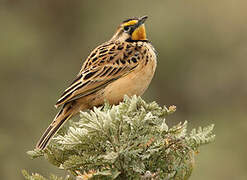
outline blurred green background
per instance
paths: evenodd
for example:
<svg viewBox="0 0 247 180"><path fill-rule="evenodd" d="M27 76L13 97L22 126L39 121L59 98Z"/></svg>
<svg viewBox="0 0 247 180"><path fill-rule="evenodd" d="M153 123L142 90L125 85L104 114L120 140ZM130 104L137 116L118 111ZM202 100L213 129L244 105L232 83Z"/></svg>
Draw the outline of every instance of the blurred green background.
<svg viewBox="0 0 247 180"><path fill-rule="evenodd" d="M190 128L194 128L200 125L204 126L212 123L216 125L215 132L217 136L215 143L202 147L196 158L196 166L191 178L193 180L230 180L234 179L243 180L247 179L247 110L247 10L247 1L234 0L206 0L202 1L194 0L178 1L174 0L136 1L87 1L45 0L39 1L23 0L0 0L0 62L1 102L0 107L1 115L0 138L0 179L23 179L20 172L22 168L32 172L38 172L46 176L52 173L64 175L64 172L53 167L45 159L30 160L25 152L33 148L43 131L52 120L57 111L53 106L61 93L70 83L79 71L83 61L92 49L104 41L110 39L119 23L129 17L146 15L150 18L146 21L147 34L159 54L156 74L149 88L143 97L148 101L156 101L161 105L176 105L178 110L175 114L168 118L168 124L173 124L179 121L188 120Z"/></svg>

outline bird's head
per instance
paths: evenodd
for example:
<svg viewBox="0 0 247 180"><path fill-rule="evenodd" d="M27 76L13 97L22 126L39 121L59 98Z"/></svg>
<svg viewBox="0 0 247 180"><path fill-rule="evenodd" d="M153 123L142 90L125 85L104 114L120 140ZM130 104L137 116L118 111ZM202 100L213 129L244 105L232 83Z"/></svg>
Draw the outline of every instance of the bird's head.
<svg viewBox="0 0 247 180"><path fill-rule="evenodd" d="M112 38L111 40L114 41L124 42L125 41L133 42L134 41L143 41L147 40L146 37L146 33L144 23L147 18L147 16L142 16L144 17L137 18L133 18L123 21L119 26L116 32Z"/></svg>

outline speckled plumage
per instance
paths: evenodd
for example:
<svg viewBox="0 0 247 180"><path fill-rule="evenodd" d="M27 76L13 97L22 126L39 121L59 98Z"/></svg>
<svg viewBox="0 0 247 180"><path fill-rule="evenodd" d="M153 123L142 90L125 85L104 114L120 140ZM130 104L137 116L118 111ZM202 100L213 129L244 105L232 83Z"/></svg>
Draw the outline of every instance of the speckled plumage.
<svg viewBox="0 0 247 180"><path fill-rule="evenodd" d="M131 96L135 94L141 96L148 86L154 74L156 66L156 54L154 49L150 42L146 38L144 23L146 17L141 18L134 18L123 22L118 28L112 39L95 48L90 54L84 63L78 75L72 83L64 92L58 100L55 107L63 106L62 108L53 121L42 136L39 142L37 143L36 148L43 149L48 145L50 139L64 123L67 120L72 116L76 114L81 110L89 109L95 106L102 105L106 99L111 104L116 104L120 102L125 94Z"/></svg>

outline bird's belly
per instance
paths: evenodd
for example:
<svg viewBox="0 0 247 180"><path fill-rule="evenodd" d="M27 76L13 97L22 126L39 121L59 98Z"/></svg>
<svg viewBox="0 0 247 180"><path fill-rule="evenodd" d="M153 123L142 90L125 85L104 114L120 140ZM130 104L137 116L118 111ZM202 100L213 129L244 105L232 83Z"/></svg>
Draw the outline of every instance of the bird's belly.
<svg viewBox="0 0 247 180"><path fill-rule="evenodd" d="M149 85L153 77L155 71L156 65L156 60L152 60L154 61L150 61L147 65L142 65L144 66L140 67L127 75L115 81L107 86L104 91L104 99L106 99L111 104L116 104L123 100L124 95L132 96L135 95L142 95Z"/></svg>

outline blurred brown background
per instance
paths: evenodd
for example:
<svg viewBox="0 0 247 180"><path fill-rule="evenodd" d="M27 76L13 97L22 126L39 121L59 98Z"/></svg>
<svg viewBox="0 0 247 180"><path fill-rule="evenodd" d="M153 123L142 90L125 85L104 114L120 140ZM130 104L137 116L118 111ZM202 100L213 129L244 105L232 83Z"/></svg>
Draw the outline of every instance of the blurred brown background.
<svg viewBox="0 0 247 180"><path fill-rule="evenodd" d="M109 39L120 22L125 19L134 16L149 15L146 25L148 36L159 54L157 71L152 83L144 97L147 101L156 101L161 105L176 105L178 109L175 115L168 118L168 123L172 124L178 121L188 120L190 128L215 123L216 142L202 148L196 159L196 166L191 178L193 180L216 180L220 179L229 180L235 179L242 180L247 179L247 109L247 59L247 1L234 0L223 0L205 1L192 0L180 1L170 0L140 1L81 1L49 0L35 1L0 0L0 64L1 100L0 109L1 115L0 138L0 179L23 179L20 172L22 168L32 172L38 172L46 176L52 173L64 175L63 171L58 170L42 159L30 160L25 152L32 149L43 131L55 116L56 110L53 106L61 93L77 74L83 61L92 49L101 43Z"/></svg>

